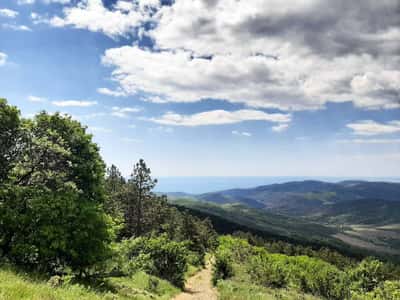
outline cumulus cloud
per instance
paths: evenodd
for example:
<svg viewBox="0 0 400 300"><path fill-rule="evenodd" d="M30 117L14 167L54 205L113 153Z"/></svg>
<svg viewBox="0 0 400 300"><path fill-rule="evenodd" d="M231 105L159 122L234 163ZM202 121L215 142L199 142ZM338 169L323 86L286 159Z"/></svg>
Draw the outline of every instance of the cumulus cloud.
<svg viewBox="0 0 400 300"><path fill-rule="evenodd" d="M98 93L110 96L117 97L124 97L128 95L123 91L120 89L116 90L112 90L107 88L98 88L97 91Z"/></svg>
<svg viewBox="0 0 400 300"><path fill-rule="evenodd" d="M50 19L43 19L40 21L46 22L55 27L61 27L70 26L81 29L86 29L95 32L101 32L111 37L125 36L134 33L136 28L149 20L153 7L150 5L159 5L159 1L148 2L147 6L140 3L143 1L133 2L118 0L112 9L106 8L101 0L83 0L74 6L63 8L63 17L57 16L53 17Z"/></svg>
<svg viewBox="0 0 400 300"><path fill-rule="evenodd" d="M274 126L270 129L272 129L272 131L277 132L282 132L286 130L289 126L289 124L281 124Z"/></svg>
<svg viewBox="0 0 400 300"><path fill-rule="evenodd" d="M185 126L196 126L213 125L232 124L247 121L265 121L281 123L290 122L291 118L290 114L268 113L257 110L240 110L234 111L218 110L214 110L188 115L184 115L172 112L168 112L159 118L152 118L148 120L164 125Z"/></svg>
<svg viewBox="0 0 400 300"><path fill-rule="evenodd" d="M95 101L91 101L73 100L61 100L57 101L53 101L52 104L56 106L63 107L88 107L92 106L97 105L97 102Z"/></svg>
<svg viewBox="0 0 400 300"><path fill-rule="evenodd" d="M3 9L0 9L0 17L13 18L17 17L19 13L16 11L9 9L5 8L1 8Z"/></svg>
<svg viewBox="0 0 400 300"><path fill-rule="evenodd" d="M391 134L400 132L400 120L396 120L385 123L379 123L375 121L371 120L361 120L363 121L359 121L345 125L349 128L353 130L354 134L368 136L386 134Z"/></svg>
<svg viewBox="0 0 400 300"><path fill-rule="evenodd" d="M6 54L2 52L0 52L0 66L4 65L6 62L8 57L7 54Z"/></svg>
<svg viewBox="0 0 400 300"><path fill-rule="evenodd" d="M141 111L143 109L136 107L120 107L114 106L116 107L112 107L112 110L111 115L117 117L123 118L127 118L128 117L130 113L136 113Z"/></svg>
<svg viewBox="0 0 400 300"><path fill-rule="evenodd" d="M350 144L395 144L400 143L400 139L341 139L343 140L338 140L339 143Z"/></svg>
<svg viewBox="0 0 400 300"><path fill-rule="evenodd" d="M251 133L243 131L239 131L233 130L231 133L234 135L249 137L253 136L252 135Z"/></svg>
<svg viewBox="0 0 400 300"><path fill-rule="evenodd" d="M17 4L20 5L30 5L35 3L35 0L17 0Z"/></svg>
<svg viewBox="0 0 400 300"><path fill-rule="evenodd" d="M42 0L40 1L46 4L56 3L63 4L67 4L71 2L71 0ZM34 0L17 0L17 4L20 5L31 5L36 3L38 1Z"/></svg>
<svg viewBox="0 0 400 300"><path fill-rule="evenodd" d="M251 0L245 1L227 0L211 1L197 0L191 1L177 0L171 5L161 7L152 18L157 25L146 33L155 42L155 50L140 48L135 45L106 50L103 60L104 64L114 67L113 76L127 93L146 92L163 101L192 102L208 98L221 99L246 104L253 107L269 107L291 110L318 109L323 107L327 101L338 102L352 101L358 106L364 108L392 108L399 107L400 30L398 0L376 1L330 1L316 0L283 2L275 0Z"/></svg>
<svg viewBox="0 0 400 300"><path fill-rule="evenodd" d="M370 109L388 109L400 107L399 97L400 93L400 16L398 0L375 1L371 0L360 1L298 0L287 2L276 0L192 0L176 0L166 5L161 5L159 0L117 1L112 5L106 7L101 0L83 0L64 8L62 15L45 20L51 25L61 27L68 26L103 33L113 38L135 34L149 38L154 42L148 47L140 47L136 44L106 50L102 62L113 69L112 77L120 85L120 90L105 92L123 94L145 93L144 100L158 103L173 102L193 102L205 99L220 99L257 108L275 108L283 110L313 110L323 108L327 102L344 102L351 101L358 107ZM44 20L36 17L36 23Z"/></svg>
<svg viewBox="0 0 400 300"><path fill-rule="evenodd" d="M2 24L1 26L2 28L16 31L32 31L31 28L25 25L8 24Z"/></svg>
<svg viewBox="0 0 400 300"><path fill-rule="evenodd" d="M28 97L28 101L33 102L45 102L48 100L45 98L31 95L29 96Z"/></svg>

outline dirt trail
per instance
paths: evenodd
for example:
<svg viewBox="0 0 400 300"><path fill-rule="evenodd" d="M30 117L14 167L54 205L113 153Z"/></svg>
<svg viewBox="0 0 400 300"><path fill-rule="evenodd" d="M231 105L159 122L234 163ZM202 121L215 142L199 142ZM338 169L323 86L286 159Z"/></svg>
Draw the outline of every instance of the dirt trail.
<svg viewBox="0 0 400 300"><path fill-rule="evenodd" d="M217 293L216 289L212 285L211 281L212 275L212 266L210 262L207 262L206 268L200 271L193 276L188 279L185 285L184 291L172 299L174 300L217 300Z"/></svg>

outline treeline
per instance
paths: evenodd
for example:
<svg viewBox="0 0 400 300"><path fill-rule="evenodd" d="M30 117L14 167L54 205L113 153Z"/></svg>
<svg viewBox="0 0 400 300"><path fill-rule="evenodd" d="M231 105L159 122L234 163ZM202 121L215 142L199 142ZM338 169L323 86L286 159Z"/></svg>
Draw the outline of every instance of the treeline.
<svg viewBox="0 0 400 300"><path fill-rule="evenodd" d="M222 236L219 241L219 245L215 253L216 261L213 276L213 280L216 285L224 285L226 280L237 283L252 285L275 289L290 288L306 294L310 294L328 299L335 299L339 300L348 299L377 299L395 300L400 298L400 270L391 264L386 264L373 258L367 258L354 265L350 265L346 268L342 269L321 259L304 255L294 256L269 252L265 247L252 246L245 239L229 236ZM248 299L252 298L252 294L248 294ZM227 297L222 294L222 298Z"/></svg>
<svg viewBox="0 0 400 300"><path fill-rule="evenodd" d="M152 179L150 170L142 159L135 165L129 179L125 180L114 165L106 170L97 145L92 141L92 137L80 123L67 116L42 112L31 119L22 119L19 110L0 98L0 255L3 263L8 262L14 265L51 274L73 274L81 278L102 274L130 274L136 270L143 270L168 280L181 287L188 264L203 265L205 253L216 245L216 234L210 221L197 218L168 205L165 197L155 195L152 191L158 181Z"/></svg>

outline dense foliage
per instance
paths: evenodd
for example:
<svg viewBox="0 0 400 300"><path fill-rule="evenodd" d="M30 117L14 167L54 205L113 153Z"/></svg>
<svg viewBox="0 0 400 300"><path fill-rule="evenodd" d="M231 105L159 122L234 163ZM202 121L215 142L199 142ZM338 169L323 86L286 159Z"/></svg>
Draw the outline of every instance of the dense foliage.
<svg viewBox="0 0 400 300"><path fill-rule="evenodd" d="M209 221L199 219L168 205L166 197L156 195L152 191L157 181L151 178L151 172L142 159L135 165L131 177L126 181L114 164L106 171L97 146L81 124L68 116L41 112L32 119L22 119L18 110L0 99L0 145L1 163L0 186L0 254L3 259L22 267L63 275L71 272L80 276L85 275L104 274L111 258L116 256L115 249L123 249L128 244L137 249L124 258L127 265L137 264L135 271L142 270L166 279L179 286L183 285L183 277L188 264L203 265L205 253L215 245L216 235ZM144 256L146 261L139 264Z"/></svg>
<svg viewBox="0 0 400 300"><path fill-rule="evenodd" d="M2 101L1 114L6 116L6 132L17 132L18 141L9 141L11 133L1 136L0 145L8 144L7 157L6 175L2 176L0 198L0 248L2 254L15 263L38 268L53 272L63 271L67 267L82 273L91 266L106 259L109 254L109 243L112 237L111 221L104 213L102 207L104 199L104 164L100 156L98 146L91 141L91 137L80 124L70 118L59 114L49 115L43 112L31 120L19 120L19 112Z"/></svg>
<svg viewBox="0 0 400 300"><path fill-rule="evenodd" d="M345 269L355 265L357 263L357 259L346 256L335 250L325 247L314 248L310 246L306 246L277 240L269 240L250 233L249 232L237 231L232 234L233 236L241 238L246 240L252 245L257 246L261 246L267 249L271 253L279 253L284 254L290 256L298 256L303 255L318 258L336 266L340 269Z"/></svg>
<svg viewBox="0 0 400 300"><path fill-rule="evenodd" d="M185 242L179 242L171 240L165 235L161 235L156 237L144 237L125 240L117 246L117 269L127 275L131 275L135 273L139 270L143 270L150 274L167 280L179 287L183 287L185 276L188 266L188 250Z"/></svg>
<svg viewBox="0 0 400 300"><path fill-rule="evenodd" d="M264 248L250 245L246 240L229 236L222 236L215 255L214 281L216 285L221 279L238 278L239 282L246 281L263 287L274 288L289 288L328 299L399 299L394 297L399 294L399 274L394 272L390 266L372 258L365 259L354 267L349 266L346 270L341 270L335 266L323 260L306 256L292 256L271 253ZM379 295L391 295L386 298L379 298Z"/></svg>

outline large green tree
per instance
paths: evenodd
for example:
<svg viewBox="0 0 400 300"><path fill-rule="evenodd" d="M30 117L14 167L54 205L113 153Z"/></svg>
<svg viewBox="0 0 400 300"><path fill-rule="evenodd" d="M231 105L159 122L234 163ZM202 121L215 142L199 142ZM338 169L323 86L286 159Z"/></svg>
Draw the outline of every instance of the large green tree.
<svg viewBox="0 0 400 300"><path fill-rule="evenodd" d="M18 155L20 154L20 150L22 141L21 122L19 114L19 110L15 107L8 105L6 99L0 99L0 184L4 182L7 179L9 171L12 169L17 160Z"/></svg>
<svg viewBox="0 0 400 300"><path fill-rule="evenodd" d="M111 239L110 220L103 211L104 195L104 164L99 154L98 146L92 142L91 137L80 123L58 113L53 115L42 112L33 119L24 121L20 128L27 136L21 146L22 153L8 176L8 192L2 195L0 210L0 247L5 255L19 264L39 267L51 271L61 270L67 266L81 272L106 258L108 254L108 245Z"/></svg>

